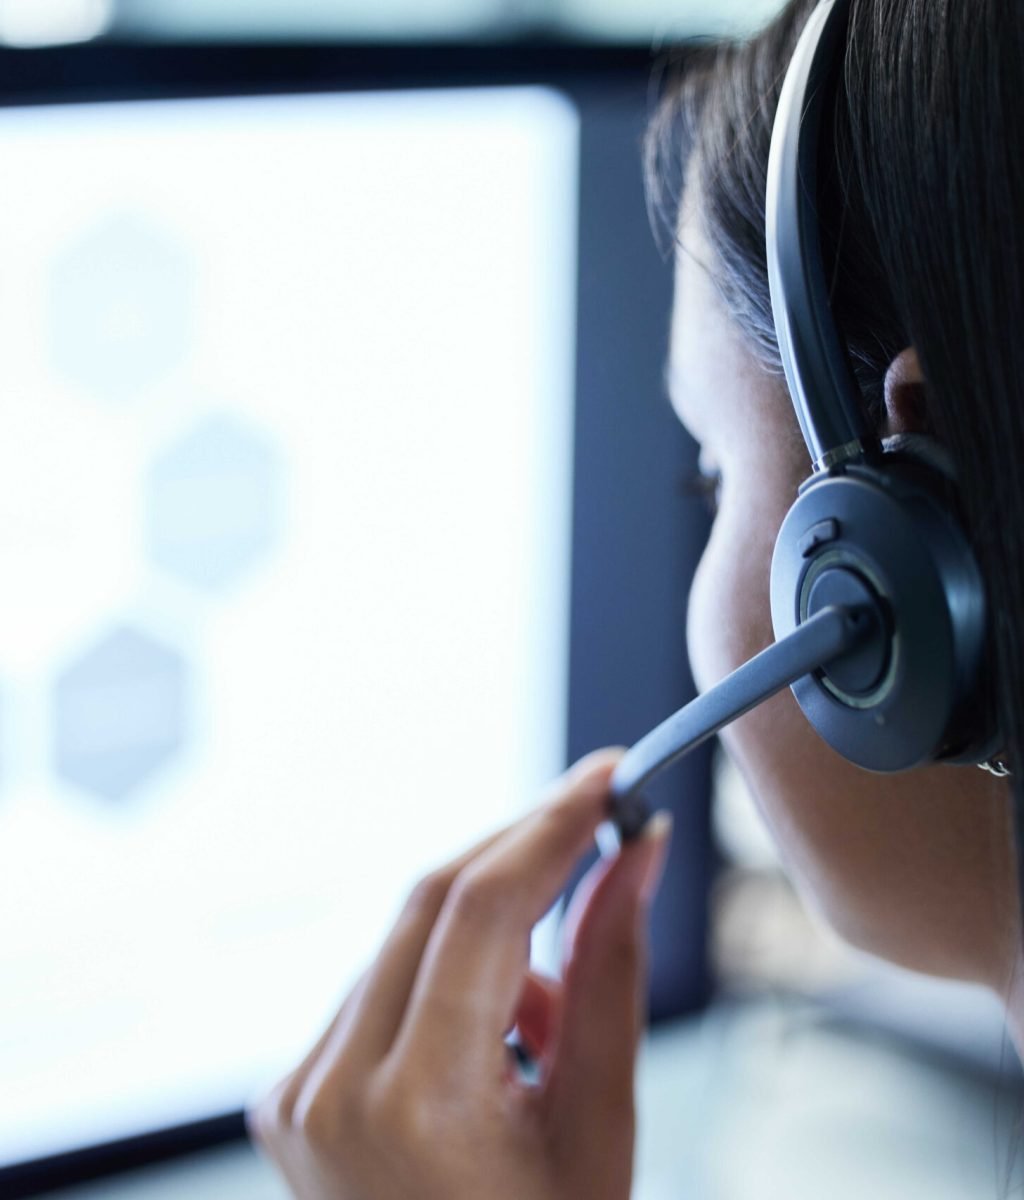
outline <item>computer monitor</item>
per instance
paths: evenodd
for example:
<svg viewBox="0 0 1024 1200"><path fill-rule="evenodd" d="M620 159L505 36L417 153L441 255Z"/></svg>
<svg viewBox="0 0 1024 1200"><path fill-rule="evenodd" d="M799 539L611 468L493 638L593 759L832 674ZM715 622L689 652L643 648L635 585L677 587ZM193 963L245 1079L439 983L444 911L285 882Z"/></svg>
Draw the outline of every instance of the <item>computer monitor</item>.
<svg viewBox="0 0 1024 1200"><path fill-rule="evenodd" d="M656 275L653 241L638 264L607 265L631 243L618 204L639 215L639 164L626 188L608 181L600 156L630 140L639 113L633 88L572 94L537 80L487 87L301 88L225 78L198 96L187 69L203 52L180 51L180 83L158 98L128 95L146 54L123 47L110 94L11 89L0 120L0 542L4 581L0 647L0 1077L0 1168L14 1181L23 1166L232 1113L304 1049L366 964L416 876L531 805L569 758L608 741L629 741L688 694L680 612L702 531L692 509L665 503L689 448L657 393L669 270L635 304L616 292L623 273ZM704 997L703 904L708 867L703 755L690 766L688 881L659 902L665 950L655 982L655 1009L678 1012ZM588 97L600 94L604 139L583 123ZM661 625L627 636L652 601ZM601 197L588 198L587 171L601 179Z"/></svg>

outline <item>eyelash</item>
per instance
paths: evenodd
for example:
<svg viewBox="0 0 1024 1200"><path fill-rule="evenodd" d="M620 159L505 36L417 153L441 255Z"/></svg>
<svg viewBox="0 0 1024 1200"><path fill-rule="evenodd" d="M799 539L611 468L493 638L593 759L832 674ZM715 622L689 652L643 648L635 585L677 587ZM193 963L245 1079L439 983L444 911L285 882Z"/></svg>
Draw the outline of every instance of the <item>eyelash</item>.
<svg viewBox="0 0 1024 1200"><path fill-rule="evenodd" d="M697 470L682 478L680 488L683 495L690 496L695 496L703 500L708 512L712 519L717 515L720 503L722 480L721 472L705 473Z"/></svg>

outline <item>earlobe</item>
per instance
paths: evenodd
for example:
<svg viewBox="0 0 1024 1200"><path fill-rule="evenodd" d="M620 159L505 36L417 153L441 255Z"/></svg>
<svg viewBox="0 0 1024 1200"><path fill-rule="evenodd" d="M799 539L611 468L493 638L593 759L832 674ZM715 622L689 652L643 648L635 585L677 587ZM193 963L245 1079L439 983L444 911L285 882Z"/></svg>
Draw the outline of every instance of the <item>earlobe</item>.
<svg viewBox="0 0 1024 1200"><path fill-rule="evenodd" d="M922 369L915 349L910 347L900 353L890 365L885 378L885 423L882 433L883 446L887 452L901 451L922 460L940 472L955 484L957 480L956 466L950 452L933 434L927 407L927 389Z"/></svg>
<svg viewBox="0 0 1024 1200"><path fill-rule="evenodd" d="M930 423L928 417L925 381L916 350L911 346L900 352L890 365L885 378L885 394L886 420L883 437L907 433L930 433Z"/></svg>

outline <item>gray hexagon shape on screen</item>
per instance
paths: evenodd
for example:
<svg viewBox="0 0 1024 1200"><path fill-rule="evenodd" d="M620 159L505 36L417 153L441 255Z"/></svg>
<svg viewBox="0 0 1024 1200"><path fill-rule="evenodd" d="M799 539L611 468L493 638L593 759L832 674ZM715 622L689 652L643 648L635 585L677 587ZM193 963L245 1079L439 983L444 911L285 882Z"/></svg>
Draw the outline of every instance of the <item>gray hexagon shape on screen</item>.
<svg viewBox="0 0 1024 1200"><path fill-rule="evenodd" d="M108 217L78 237L63 250L54 265L50 282L50 348L56 367L79 386L105 400L131 400L160 379L182 359L188 341L192 278L191 264L184 246L163 230L140 217L126 214Z"/></svg>
<svg viewBox="0 0 1024 1200"><path fill-rule="evenodd" d="M187 666L177 650L128 625L113 629L66 668L57 678L54 697L55 769L59 777L105 800L122 801L143 788L160 768L178 752L185 741Z"/></svg>
<svg viewBox="0 0 1024 1200"><path fill-rule="evenodd" d="M208 419L161 455L152 468L148 485L148 543L150 556L159 566L197 587L214 590L234 584L271 547L276 538L280 519L281 466L277 450L265 437L230 416L218 415Z"/></svg>

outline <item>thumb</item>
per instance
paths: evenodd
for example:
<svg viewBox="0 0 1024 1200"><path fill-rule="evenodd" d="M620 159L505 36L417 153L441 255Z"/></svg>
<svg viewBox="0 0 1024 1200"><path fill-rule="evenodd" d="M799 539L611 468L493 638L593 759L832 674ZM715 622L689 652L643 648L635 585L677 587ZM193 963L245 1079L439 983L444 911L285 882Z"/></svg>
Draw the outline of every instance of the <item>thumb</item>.
<svg viewBox="0 0 1024 1200"><path fill-rule="evenodd" d="M595 1138L608 1140L608 1151L614 1155L618 1137L628 1138L631 1152L633 1129L633 1084L637 1043L646 1018L648 911L665 862L671 830L671 815L659 812L648 824L640 838L625 845L611 864L599 863L595 869L595 881L579 916L565 969L561 1033L547 1088L551 1120L566 1151L588 1145L592 1156Z"/></svg>

